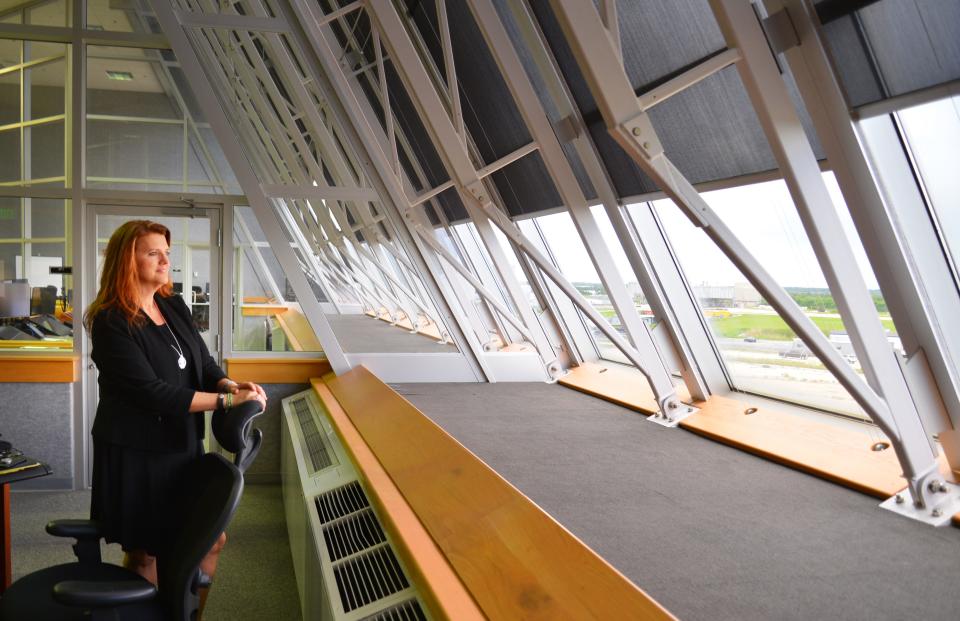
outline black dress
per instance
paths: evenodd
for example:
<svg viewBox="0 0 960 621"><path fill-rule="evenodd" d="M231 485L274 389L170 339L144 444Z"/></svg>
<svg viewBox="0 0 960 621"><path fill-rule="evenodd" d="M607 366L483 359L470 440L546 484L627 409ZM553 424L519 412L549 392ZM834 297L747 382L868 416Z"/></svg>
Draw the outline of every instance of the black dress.
<svg viewBox="0 0 960 621"><path fill-rule="evenodd" d="M145 550L156 557L167 546L172 534L167 526L179 508L178 494L186 468L202 454L203 415L188 413L188 407L196 390L214 390L216 382L225 375L212 361L196 330L184 321L186 306L179 300L164 300L160 306L167 324L158 326L145 316L142 326L130 326L115 313L103 312L93 325L94 357L100 371L100 403L94 429L94 456L91 507L91 518L100 522L106 541L120 543L124 550ZM130 427L145 431L143 437L118 428ZM196 360L197 340L201 356L210 360ZM182 351L186 367L181 369L178 363ZM196 372L205 366L207 373Z"/></svg>

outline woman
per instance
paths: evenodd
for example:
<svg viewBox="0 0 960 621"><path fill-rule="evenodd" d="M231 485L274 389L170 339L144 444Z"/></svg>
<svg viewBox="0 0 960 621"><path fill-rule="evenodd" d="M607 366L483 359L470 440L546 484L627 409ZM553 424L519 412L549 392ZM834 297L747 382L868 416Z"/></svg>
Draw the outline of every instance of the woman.
<svg viewBox="0 0 960 621"><path fill-rule="evenodd" d="M99 371L99 402L93 428L94 457L91 518L100 521L107 542L119 542L125 552L124 565L156 585L157 577L156 559L174 534L167 530L182 472L203 453L204 411L255 400L266 406L266 395L261 387L251 382L236 383L230 380L211 357L182 298L171 291L169 251L170 231L161 224L141 220L126 222L113 233L107 245L99 293L85 314L84 323L92 338L92 357ZM224 534L201 563L201 569L212 578L225 538Z"/></svg>

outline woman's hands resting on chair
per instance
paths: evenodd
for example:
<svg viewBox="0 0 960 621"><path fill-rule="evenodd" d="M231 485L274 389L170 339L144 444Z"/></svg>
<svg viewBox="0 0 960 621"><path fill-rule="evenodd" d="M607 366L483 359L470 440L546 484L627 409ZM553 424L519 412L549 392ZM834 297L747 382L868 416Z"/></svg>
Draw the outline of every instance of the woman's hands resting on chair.
<svg viewBox="0 0 960 621"><path fill-rule="evenodd" d="M229 381L224 387L224 392L228 392L233 395L232 404L236 406L248 401L257 400L265 411L266 408L267 396L263 388L259 385L252 382L235 382Z"/></svg>

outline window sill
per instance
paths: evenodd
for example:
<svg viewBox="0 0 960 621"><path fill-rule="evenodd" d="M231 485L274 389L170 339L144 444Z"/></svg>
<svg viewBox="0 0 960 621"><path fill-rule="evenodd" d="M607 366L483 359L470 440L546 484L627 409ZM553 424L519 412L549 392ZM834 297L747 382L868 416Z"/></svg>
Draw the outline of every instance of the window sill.
<svg viewBox="0 0 960 621"><path fill-rule="evenodd" d="M681 393L681 399L699 408L699 412L683 420L679 426L689 431L879 498L888 498L906 487L901 467L892 448L876 452L871 448L876 442L887 442L880 430L867 424L839 419L804 408L742 393L731 393L725 396L715 395L705 402L691 402ZM588 363L574 369L558 383L647 414L656 410L656 401L643 375L635 369L614 363ZM949 481L955 478L941 454L941 470ZM748 408L757 408L750 416L745 414ZM960 514L954 518L954 523L960 527Z"/></svg>

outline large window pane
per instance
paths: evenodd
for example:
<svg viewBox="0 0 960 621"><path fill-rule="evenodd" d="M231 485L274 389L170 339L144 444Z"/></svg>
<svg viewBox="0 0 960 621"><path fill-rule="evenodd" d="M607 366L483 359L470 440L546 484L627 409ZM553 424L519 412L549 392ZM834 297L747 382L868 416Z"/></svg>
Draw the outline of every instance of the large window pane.
<svg viewBox="0 0 960 621"><path fill-rule="evenodd" d="M246 206L237 206L234 213L234 283L235 299L233 317L233 351L273 351L277 352L310 350L319 351L316 347L305 348L295 335L297 324L305 320L281 267L263 233L251 208Z"/></svg>
<svg viewBox="0 0 960 621"><path fill-rule="evenodd" d="M239 188L216 141L206 125L196 123L185 101L193 101L190 93L181 91L187 84L175 78L175 60L169 50L158 50L88 46L87 68L87 185L91 187L133 190L239 193Z"/></svg>
<svg viewBox="0 0 960 621"><path fill-rule="evenodd" d="M26 10L26 23L33 25L54 26L65 27L70 25L70 16L71 14L70 5L67 0L50 0L46 2L31 3L30 8Z"/></svg>
<svg viewBox="0 0 960 621"><path fill-rule="evenodd" d="M17 182L21 181L21 170L20 166L21 152L21 130L18 126L13 128L0 131L0 151L3 155L0 159L0 183Z"/></svg>
<svg viewBox="0 0 960 621"><path fill-rule="evenodd" d="M155 18L147 14L153 11L146 0L86 0L88 29L122 32L160 33L161 31Z"/></svg>
<svg viewBox="0 0 960 621"><path fill-rule="evenodd" d="M88 124L87 172L91 187L130 187L122 180L140 180L140 183L175 184L182 179L183 133L181 124L172 124L91 120Z"/></svg>
<svg viewBox="0 0 960 621"><path fill-rule="evenodd" d="M50 180L49 184L63 186L65 174L64 130L65 126L64 121L55 121L24 128L24 135L30 146L30 172L26 177L31 180L44 179Z"/></svg>
<svg viewBox="0 0 960 621"><path fill-rule="evenodd" d="M20 198L12 197L0 197L0 239L17 239L22 236L21 225L21 219Z"/></svg>
<svg viewBox="0 0 960 621"><path fill-rule="evenodd" d="M20 86L21 72L18 70L14 70L0 75L0 126L18 123L20 120ZM4 61L0 57L0 69L2 69ZM0 46L4 42L0 39ZM2 53L2 48L0 48L0 53Z"/></svg>
<svg viewBox="0 0 960 621"><path fill-rule="evenodd" d="M0 183L37 185L36 180L45 180L38 185L63 187L65 179L64 140L64 120L58 117L65 112L64 100L67 45L60 43L18 41L0 41L0 69L7 68L0 76L0 128L0 170ZM27 64L37 59L46 59L37 64ZM35 9L47 4L34 4Z"/></svg>
<svg viewBox="0 0 960 621"><path fill-rule="evenodd" d="M63 238L65 230L65 216L64 201L59 199L35 199L30 199L30 236L34 238Z"/></svg>
<svg viewBox="0 0 960 621"><path fill-rule="evenodd" d="M7 327L0 335L0 350L21 348L42 349L70 349L72 345L72 277L51 273L51 268L70 265L70 259L67 255L67 239L65 235L66 201L60 200L0 197L0 237L9 239L0 243L0 324ZM35 329L42 335L41 339L30 336Z"/></svg>
<svg viewBox="0 0 960 621"><path fill-rule="evenodd" d="M29 97L30 103L30 119L37 119L64 114L65 108L66 60L57 60L24 70L25 81L30 85ZM65 54L65 49L60 51Z"/></svg>
<svg viewBox="0 0 960 621"><path fill-rule="evenodd" d="M953 97L899 111L897 115L900 119L912 154L945 243L949 250L956 271L960 265L960 184L956 159L960 145L960 97Z"/></svg>
<svg viewBox="0 0 960 621"><path fill-rule="evenodd" d="M702 308L736 388L863 418L863 411L778 315L699 228L694 227L670 200L653 203L688 280ZM783 287L859 373L861 368L834 301L801 225L785 183L776 181L705 193L704 198L768 271ZM893 347L899 349L896 332L859 243L854 245L855 253ZM842 200L832 175L826 174L825 179L835 202ZM855 240L845 207L839 202L838 207L850 238Z"/></svg>
<svg viewBox="0 0 960 621"><path fill-rule="evenodd" d="M569 214L562 212L536 218L535 221L551 251L552 257L560 271L607 322L625 337L625 331L619 317L613 307ZM630 364L625 355L588 319L581 314L581 319L585 324L601 358L623 363Z"/></svg>

